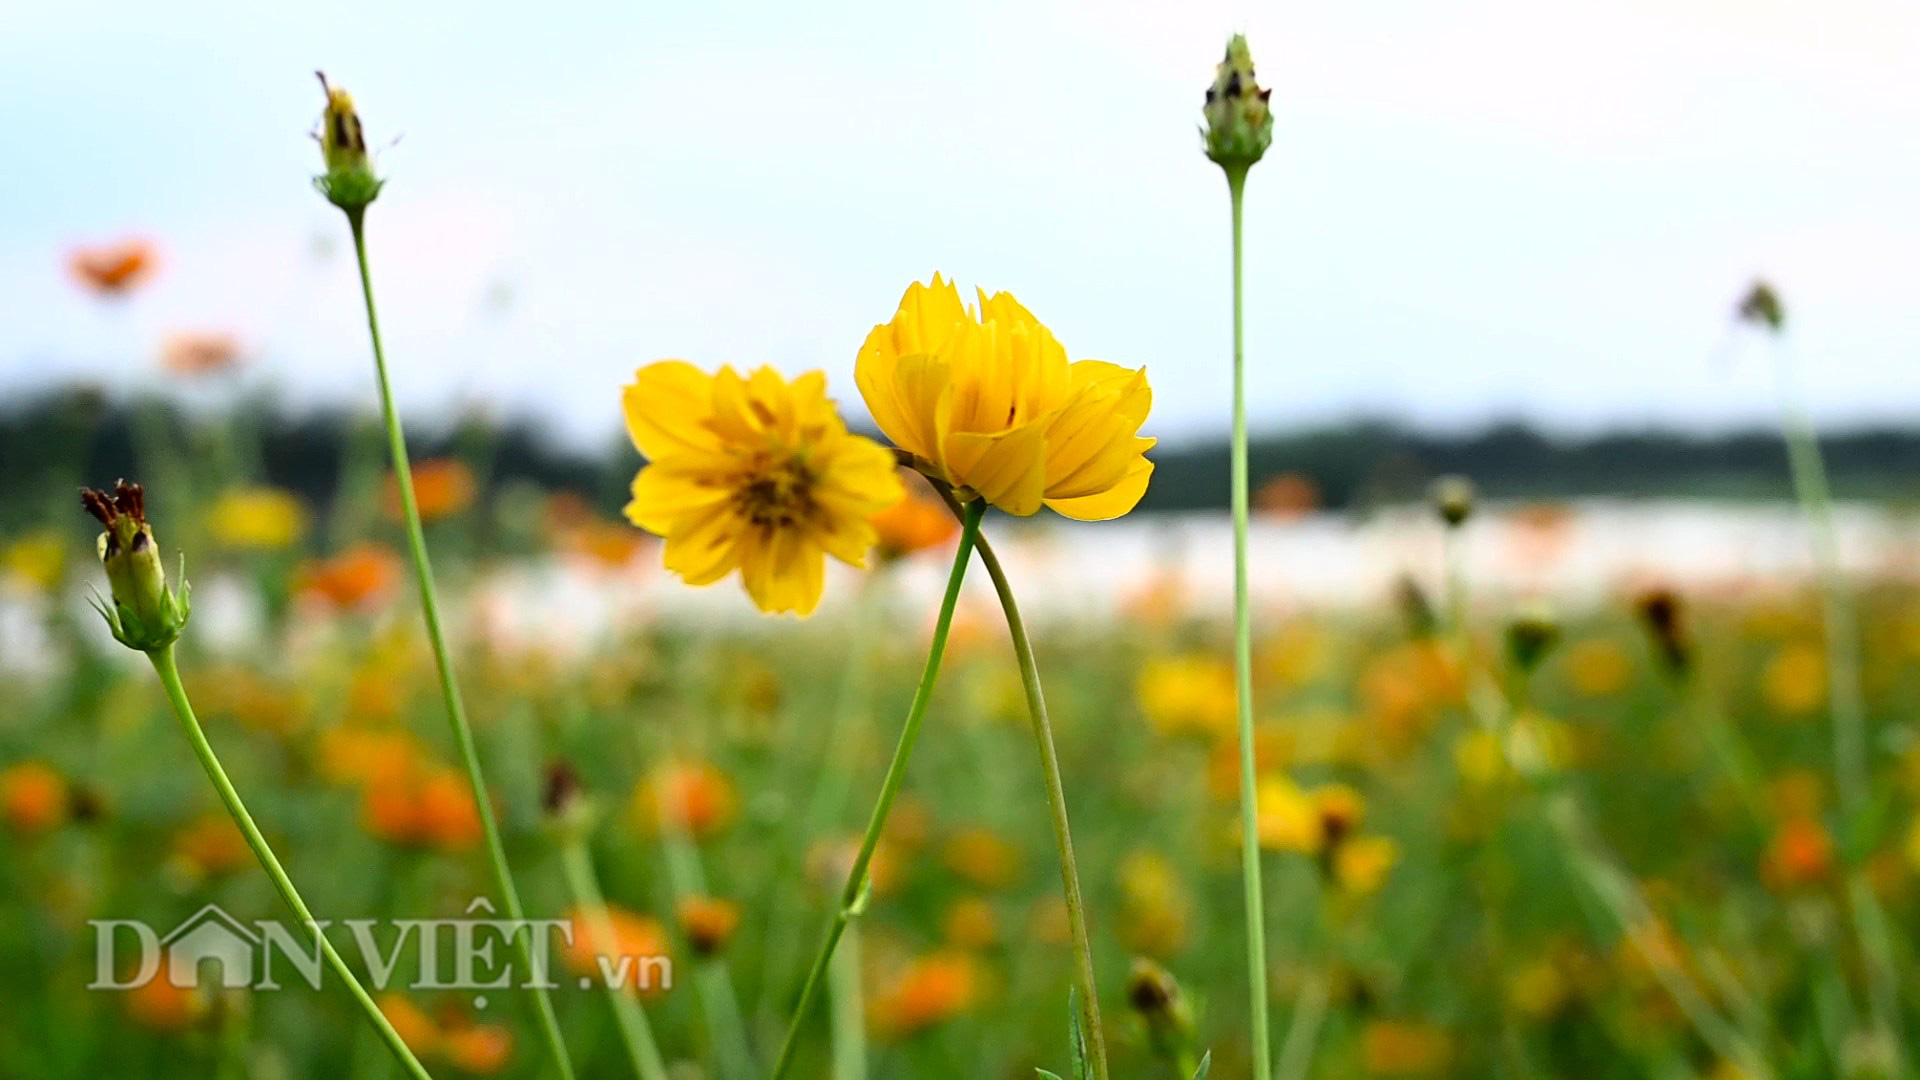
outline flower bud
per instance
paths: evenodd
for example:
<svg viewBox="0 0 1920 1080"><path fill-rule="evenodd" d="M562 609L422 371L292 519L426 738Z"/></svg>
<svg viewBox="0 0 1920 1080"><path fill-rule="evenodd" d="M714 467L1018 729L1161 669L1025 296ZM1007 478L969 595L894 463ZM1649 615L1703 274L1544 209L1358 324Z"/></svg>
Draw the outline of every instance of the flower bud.
<svg viewBox="0 0 1920 1080"><path fill-rule="evenodd" d="M1692 642L1684 621L1680 597L1670 589L1657 588L1640 595L1636 606L1670 674L1682 678L1690 671L1692 659Z"/></svg>
<svg viewBox="0 0 1920 1080"><path fill-rule="evenodd" d="M1217 66L1215 83L1206 91L1203 134L1206 156L1230 172L1243 172L1261 159L1271 142L1272 118L1268 104L1271 91L1258 87L1249 48L1243 35L1236 35L1228 43L1224 59Z"/></svg>
<svg viewBox="0 0 1920 1080"><path fill-rule="evenodd" d="M358 214L376 198L383 184L375 175L368 154L362 127L352 97L343 89L331 85L323 73L316 72L327 98L319 130L314 134L321 146L326 172L315 179L316 187L336 206L350 214Z"/></svg>
<svg viewBox="0 0 1920 1080"><path fill-rule="evenodd" d="M1552 611L1544 605L1530 605L1519 613L1508 626L1506 636L1508 658L1513 667L1523 675L1530 675L1559 640L1560 626Z"/></svg>
<svg viewBox="0 0 1920 1080"><path fill-rule="evenodd" d="M103 524L97 548L110 584L111 606L96 597L94 603L119 642L141 652L155 652L170 646L182 633L191 611L185 581L177 594L170 591L153 534L145 516L143 487L120 480L112 494L87 488L81 494L83 508Z"/></svg>
<svg viewBox="0 0 1920 1080"><path fill-rule="evenodd" d="M1162 967L1147 958L1137 957L1133 961L1127 985L1127 1000L1145 1027L1149 1043L1156 1054L1170 1060L1181 1061L1191 1053L1194 1045L1194 1026L1191 1010L1176 979Z"/></svg>
<svg viewBox="0 0 1920 1080"><path fill-rule="evenodd" d="M543 779L542 806L546 824L564 839L584 839L592 830L598 816L594 801L586 792L574 767L567 761L557 759L547 765Z"/></svg>
<svg viewBox="0 0 1920 1080"><path fill-rule="evenodd" d="M1471 481L1464 476L1446 475L1435 481L1431 491L1432 502L1436 512L1448 527L1458 527L1471 517L1475 507L1476 491Z"/></svg>
<svg viewBox="0 0 1920 1080"><path fill-rule="evenodd" d="M1738 306L1736 314L1740 320L1776 334L1780 332L1784 322L1784 308L1779 296L1766 281L1756 280Z"/></svg>

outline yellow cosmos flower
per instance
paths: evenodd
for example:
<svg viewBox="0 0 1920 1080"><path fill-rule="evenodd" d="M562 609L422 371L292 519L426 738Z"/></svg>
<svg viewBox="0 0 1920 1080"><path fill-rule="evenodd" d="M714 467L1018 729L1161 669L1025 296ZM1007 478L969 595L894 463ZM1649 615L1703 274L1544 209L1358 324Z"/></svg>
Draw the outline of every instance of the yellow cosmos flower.
<svg viewBox="0 0 1920 1080"><path fill-rule="evenodd" d="M1050 330L1008 293L980 294L978 309L964 306L955 287L936 274L931 285L916 282L908 288L892 321L871 331L856 360L856 381L875 420L885 434L940 478L977 493L1005 512L1026 516L1047 505L1066 517L1101 521L1128 513L1144 494L1153 466L1143 455L1156 441L1136 435L1151 406L1151 390L1144 372L1096 360L1071 361Z"/></svg>
<svg viewBox="0 0 1920 1080"><path fill-rule="evenodd" d="M302 501L290 492L273 488L239 488L226 491L215 500L208 511L207 526L216 540L225 547L242 550L271 551L284 549L298 542L309 529L309 515Z"/></svg>
<svg viewBox="0 0 1920 1080"><path fill-rule="evenodd" d="M691 585L711 584L738 568L750 597L763 611L811 614L821 598L825 553L862 567L877 538L869 517L902 499L904 493L892 454L869 439L849 433L826 393L824 373L810 372L789 381L767 366L744 377L728 366L711 376L683 361L661 361L640 369L623 397L628 433L649 462L635 477L625 515L638 526L665 537L664 564Z"/></svg>

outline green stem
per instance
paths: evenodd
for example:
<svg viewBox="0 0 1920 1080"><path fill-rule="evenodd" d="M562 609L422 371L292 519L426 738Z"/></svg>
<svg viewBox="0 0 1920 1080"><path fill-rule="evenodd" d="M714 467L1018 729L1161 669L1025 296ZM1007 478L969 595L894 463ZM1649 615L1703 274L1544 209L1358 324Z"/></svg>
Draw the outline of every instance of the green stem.
<svg viewBox="0 0 1920 1080"><path fill-rule="evenodd" d="M563 1080L572 1080L575 1071L562 1039L549 992L548 973L534 970L530 926L526 925L524 910L509 867L473 737L464 708L441 623L437 594L410 472L410 464L399 415L394 402L380 334L366 250L363 211L348 211L367 315L385 429L404 516L409 549L417 579L422 611L436 662L439 681L454 739L466 770L484 834L490 867L509 919L522 928L511 935L519 960L530 972L526 987L533 992L537 1021L554 1067Z"/></svg>
<svg viewBox="0 0 1920 1080"><path fill-rule="evenodd" d="M1773 352L1792 481L1810 529L1816 571L1821 586L1830 707L1834 730L1836 782L1842 828L1850 838L1860 826L1871 795L1866 713L1859 650L1860 632L1847 581L1841 567L1828 478L1817 437L1783 343L1776 339ZM1904 1069L1905 1053L1898 1012L1898 976L1885 916L1860 867L1847 870L1847 892L1866 969L1868 995L1876 1024L1892 1042L1898 1069Z"/></svg>
<svg viewBox="0 0 1920 1080"><path fill-rule="evenodd" d="M1251 622L1248 581L1249 472L1245 396L1243 302L1243 209L1246 168L1226 168L1231 203L1233 276L1233 389L1231 463L1231 497L1234 539L1234 628L1242 825L1242 868L1246 922L1252 1052L1256 1080L1270 1080L1273 1072L1268 1010L1268 982L1257 792L1252 690Z"/></svg>
<svg viewBox="0 0 1920 1080"><path fill-rule="evenodd" d="M327 938L251 816L218 759L192 709L177 668L173 648L169 645L148 655L184 733L227 810L284 901L291 908L304 927L311 931L328 965L346 985L397 1060L418 1080L431 1080L429 1075Z"/></svg>
<svg viewBox="0 0 1920 1080"><path fill-rule="evenodd" d="M723 959L717 955L696 961L695 983L709 1031L711 1047L720 1067L718 1073L727 1080L747 1080L755 1072L749 1054L749 1039L739 1011L732 982ZM678 813L664 799L659 801L659 823L665 843L670 898L676 909L685 899L709 896L707 881L696 844Z"/></svg>
<svg viewBox="0 0 1920 1080"><path fill-rule="evenodd" d="M867 1053L865 1037L859 926L849 926L846 931L838 954L832 963L830 1008L833 1070L833 1080L867 1080Z"/></svg>
<svg viewBox="0 0 1920 1080"><path fill-rule="evenodd" d="M995 553L984 536L977 537L975 545L1001 602L1019 665L1034 737L1041 760L1043 782L1059 860L1071 938L1075 955L1083 1026L1089 1038L1090 1062L1095 1080L1106 1080L1109 1074L1104 1031L1100 1015L1098 989L1058 757L1031 643L1009 582Z"/></svg>
<svg viewBox="0 0 1920 1080"><path fill-rule="evenodd" d="M961 536L934 630L925 667L860 847L854 859L832 921L804 985L772 1074L772 1080L781 1080L791 1068L800 1030L817 998L837 946L851 919L864 907L868 868L894 801L904 781L906 768L923 722L946 645L960 589L985 509L984 501L977 500L966 508L963 518Z"/></svg>
<svg viewBox="0 0 1920 1080"><path fill-rule="evenodd" d="M629 988L601 980L613 1009L621 1037L637 1076L644 1080L668 1080L669 1074L641 1004ZM616 942L616 934L584 838L570 835L561 844L561 860L564 874L576 902L584 912L594 939L602 943Z"/></svg>

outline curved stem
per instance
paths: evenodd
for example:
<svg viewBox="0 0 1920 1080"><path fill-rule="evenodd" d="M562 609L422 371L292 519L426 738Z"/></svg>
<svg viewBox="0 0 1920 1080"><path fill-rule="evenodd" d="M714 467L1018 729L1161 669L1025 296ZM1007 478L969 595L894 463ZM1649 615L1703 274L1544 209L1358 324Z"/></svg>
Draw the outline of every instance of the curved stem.
<svg viewBox="0 0 1920 1080"><path fill-rule="evenodd" d="M533 991L537 1021L556 1071L563 1080L573 1080L573 1065L561 1037L548 989L551 984L546 972L534 970L532 934L508 864L474 740L454 673L441 622L437 594L412 481L403 431L393 398L380 334L365 245L363 211L348 211L372 345L384 424L402 508L409 550L416 574L421 605L453 736L466 770L484 835L490 867L509 919L521 928L511 935L519 961L528 969L527 989Z"/></svg>
<svg viewBox="0 0 1920 1080"><path fill-rule="evenodd" d="M1272 1070L1260 839L1255 773L1256 765L1251 676L1251 639L1248 570L1249 475L1244 377L1243 274L1243 209L1246 168L1226 169L1231 204L1233 279L1233 332L1234 340L1231 462L1231 498L1235 556L1234 613L1235 655L1242 824L1242 867L1247 933L1247 961L1249 973L1249 1003L1255 1078L1271 1080Z"/></svg>
<svg viewBox="0 0 1920 1080"><path fill-rule="evenodd" d="M1076 959L1083 1027L1089 1034L1089 1054L1094 1080L1105 1080L1109 1076L1104 1030L1100 1015L1098 990L1060 768L1047 709L1030 640L1007 577L990 544L983 535L974 543L1000 600L1018 660L1036 745L1041 759L1043 781L1060 864L1070 933Z"/></svg>
<svg viewBox="0 0 1920 1080"><path fill-rule="evenodd" d="M669 1074L641 1004L627 987L614 985L612 981L602 980L614 1012L621 1037L637 1076L644 1080L668 1080ZM561 859L564 873L577 904L584 910L592 935L597 942L614 943L616 935L584 838L570 835L561 846Z"/></svg>
<svg viewBox="0 0 1920 1080"><path fill-rule="evenodd" d="M864 907L868 868L894 801L904 781L906 767L919 734L943 657L962 581L975 544L985 507L984 501L974 501L963 513L960 539L931 640L926 664L861 844L849 872L835 915L805 982L771 1078L781 1080L791 1067L800 1029L817 998L839 942L851 919Z"/></svg>
<svg viewBox="0 0 1920 1080"><path fill-rule="evenodd" d="M169 701L192 748L234 822L279 893L307 929L311 931L329 967L341 978L395 1057L416 1080L431 1080L430 1075L411 1051L325 935L249 813L209 743L191 707L179 675L172 645L148 654Z"/></svg>

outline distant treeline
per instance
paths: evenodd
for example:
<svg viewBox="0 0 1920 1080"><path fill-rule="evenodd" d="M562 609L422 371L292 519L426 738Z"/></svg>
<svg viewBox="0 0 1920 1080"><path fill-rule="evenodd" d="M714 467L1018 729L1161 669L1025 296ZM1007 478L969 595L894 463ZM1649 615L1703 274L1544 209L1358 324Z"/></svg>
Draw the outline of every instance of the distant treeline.
<svg viewBox="0 0 1920 1080"><path fill-rule="evenodd" d="M1580 437L1556 436L1521 423L1504 423L1473 432L1441 434L1370 419L1255 435L1249 457L1255 488L1284 475L1287 497L1337 509L1362 509L1418 497L1437 474L1460 473L1470 477L1493 498L1564 498L1587 496L1790 497L1785 453L1778 433L1765 429L1699 437L1666 430L1627 431ZM47 499L84 482L98 483L152 469L151 458L135 448L158 439L185 450L203 477L217 454L234 474L295 490L320 505L331 500L349 457L385 459L380 433L371 418L330 411L293 412L268 402L250 403L227 415L191 419L159 401L123 403L78 391L40 395L0 405L0 528L43 513ZM611 512L619 507L638 459L623 439L594 454L561 447L532 423L467 420L449 427L420 424L416 454L463 456L492 486L511 481L578 492ZM1823 440L1828 464L1839 495L1903 501L1920 494L1920 430L1873 429L1833 433ZM1227 505L1227 443L1218 439L1167 443L1152 454L1158 469L1141 509L1151 511L1221 509Z"/></svg>

